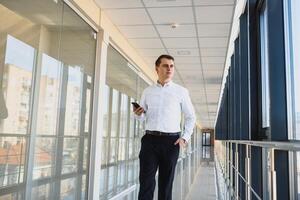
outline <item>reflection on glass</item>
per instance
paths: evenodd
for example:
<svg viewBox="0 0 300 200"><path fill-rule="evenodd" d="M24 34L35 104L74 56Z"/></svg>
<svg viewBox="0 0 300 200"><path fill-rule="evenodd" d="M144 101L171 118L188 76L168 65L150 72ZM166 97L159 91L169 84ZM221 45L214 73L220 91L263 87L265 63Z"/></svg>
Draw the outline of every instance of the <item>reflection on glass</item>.
<svg viewBox="0 0 300 200"><path fill-rule="evenodd" d="M102 160L100 182L100 199L109 199L134 184L138 183L138 173L139 165L138 156L140 148L140 136L144 133L142 133L144 125L135 121L130 103L140 98L141 92L148 84L137 75L128 65L130 65L126 59L119 54L116 50L109 46L108 51L106 85L105 89L104 114L104 128L102 136Z"/></svg>
<svg viewBox="0 0 300 200"><path fill-rule="evenodd" d="M267 17L267 10L265 5L264 5L261 11L260 16L260 49L261 57L260 55L261 61L261 83L262 87L261 91L262 111L262 127L265 128L270 126L270 114L269 112L270 108L270 104L269 83L269 75L268 46L268 32L267 28L268 24Z"/></svg>
<svg viewBox="0 0 300 200"><path fill-rule="evenodd" d="M111 122L111 137L115 137L117 136L118 124L119 107L119 92L117 90L113 89L112 102L112 114L111 119L112 117Z"/></svg>
<svg viewBox="0 0 300 200"><path fill-rule="evenodd" d="M25 138L15 137L1 137L0 150L0 188L6 186L18 184L23 182L24 177L24 173L25 155L26 149Z"/></svg>
<svg viewBox="0 0 300 200"><path fill-rule="evenodd" d="M291 105L292 119L289 119L292 121L292 125L293 139L300 140L300 56L299 58L300 50L300 1L296 0L290 0L289 3L290 30L288 30L290 34L291 38L289 38L290 54L290 59L291 57L290 64L291 64L289 78L290 76L291 94ZM297 199L300 199L300 152L297 152L297 167L295 171L296 175L297 185L298 186L296 189L298 194Z"/></svg>
<svg viewBox="0 0 300 200"><path fill-rule="evenodd" d="M4 99L8 112L7 116L4 117L4 119L0 119L3 123L0 123L0 133L11 134L27 134L28 126L30 103L30 99L32 83L32 78L33 68L34 64L35 52L34 48L19 40L10 35L7 35L6 42L6 51L5 56L3 73L2 88L0 83L0 92L3 93ZM6 106L5 105L0 105L1 106Z"/></svg>
<svg viewBox="0 0 300 200"><path fill-rule="evenodd" d="M36 140L35 152L34 159L33 175L33 179L43 178L47 177L52 176L52 172L55 167L55 138L45 137L38 137Z"/></svg>
<svg viewBox="0 0 300 200"><path fill-rule="evenodd" d="M126 165L127 164L123 163L119 165L118 166L118 170L117 185L117 190L120 192L125 189L126 185L127 186L125 181L127 181L127 179L126 175L127 175L126 169Z"/></svg>
<svg viewBox="0 0 300 200"><path fill-rule="evenodd" d="M61 67L62 63L55 59L43 53L42 58L42 68L40 84L38 116L37 130L37 134L46 135L55 135L56 131L56 125L58 118L59 89L60 83Z"/></svg>
<svg viewBox="0 0 300 200"><path fill-rule="evenodd" d="M89 133L90 131L90 116L91 112L89 112L91 107L92 102L91 101L91 97L92 93L90 92L92 92L90 88L87 88L86 95L86 110L87 112L85 114L85 124L84 131L85 133Z"/></svg>
<svg viewBox="0 0 300 200"><path fill-rule="evenodd" d="M33 188L32 193L32 199L44 200L49 199L50 195L50 184L46 184L44 185L38 186Z"/></svg>
<svg viewBox="0 0 300 200"><path fill-rule="evenodd" d="M293 91L294 117L295 131L296 139L300 140L300 57L299 59L300 51L300 2L296 0L292 0L291 3L291 12L292 10L291 16L292 42L291 40L292 51L293 53L291 57L292 57L292 69L291 71L293 87Z"/></svg>
<svg viewBox="0 0 300 200"><path fill-rule="evenodd" d="M64 180L61 181L60 196L60 200L64 200L75 199L76 195L76 185L75 187L76 183L76 178L72 178Z"/></svg>
<svg viewBox="0 0 300 200"><path fill-rule="evenodd" d="M87 170L87 169L89 158L88 159L89 147L88 138L85 138L84 141L84 145L83 160L83 170Z"/></svg>
<svg viewBox="0 0 300 200"><path fill-rule="evenodd" d="M62 162L62 172L63 174L66 173L76 172L77 171L78 153L79 143L79 139L69 138L65 138L64 141L63 155ZM79 150L83 151L83 147Z"/></svg>
<svg viewBox="0 0 300 200"><path fill-rule="evenodd" d="M25 0L17 3L9 0L2 0L0 6L0 129L0 194L3 195L3 191L11 191L10 195L0 196L0 199L24 199L25 192L28 199L44 199L55 200L60 199L86 199L87 193L86 175L88 171L91 117L94 81L94 74L96 42L93 29L70 8L61 1L46 0L42 2L38 0ZM24 185L24 178L26 174L27 179Z"/></svg>
<svg viewBox="0 0 300 200"><path fill-rule="evenodd" d="M82 75L80 67L73 67L69 66L68 69L68 73L67 94L66 104L65 127L65 135L77 135L79 134L80 116L81 95L82 91Z"/></svg>
<svg viewBox="0 0 300 200"><path fill-rule="evenodd" d="M128 96L124 95L126 94L121 94L121 101L120 118L120 137L124 137L123 138L127 136L128 118L128 106L129 108L128 100Z"/></svg>
<svg viewBox="0 0 300 200"><path fill-rule="evenodd" d="M105 95L103 106L104 114L103 128L102 133L102 149L107 149L102 151L101 152L101 161L102 169L105 168L106 165L108 160L108 150L106 150L110 147L108 147L109 137L108 139L109 124L109 111L108 113L109 108L110 92L110 90L108 86L106 84L104 88L105 92L104 91Z"/></svg>
<svg viewBox="0 0 300 200"><path fill-rule="evenodd" d="M12 193L5 195L1 195L0 193L0 199L3 200L23 200L24 198L24 193L22 192L15 192L17 193Z"/></svg>

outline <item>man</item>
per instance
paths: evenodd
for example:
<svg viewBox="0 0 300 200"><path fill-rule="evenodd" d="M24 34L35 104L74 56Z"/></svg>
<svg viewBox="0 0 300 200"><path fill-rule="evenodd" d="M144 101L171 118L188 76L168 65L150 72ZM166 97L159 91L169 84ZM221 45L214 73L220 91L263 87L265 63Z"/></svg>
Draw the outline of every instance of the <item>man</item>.
<svg viewBox="0 0 300 200"><path fill-rule="evenodd" d="M145 89L142 95L139 108L134 108L135 117L140 121L146 120L146 133L141 140L141 148L139 156L140 162L140 172L139 179L140 183L139 200L152 200L155 187L155 176L157 169L159 170L158 183L158 200L172 200L172 187L176 165L179 153L179 148L184 147L190 138L195 124L195 118L194 109L190 99L188 90L172 82L172 78L174 74L174 58L169 55L160 55L155 63L155 68L158 75L158 79L157 83ZM184 131L180 138L180 125L182 111L184 114Z"/></svg>

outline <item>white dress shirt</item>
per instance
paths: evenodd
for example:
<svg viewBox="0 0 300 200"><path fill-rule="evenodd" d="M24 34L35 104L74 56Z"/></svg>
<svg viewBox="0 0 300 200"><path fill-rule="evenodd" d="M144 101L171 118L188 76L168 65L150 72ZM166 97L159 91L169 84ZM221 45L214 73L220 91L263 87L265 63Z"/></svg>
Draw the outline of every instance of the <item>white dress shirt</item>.
<svg viewBox="0 0 300 200"><path fill-rule="evenodd" d="M180 125L181 119L181 114L184 113L184 132L180 136L188 142L192 134L196 119L194 109L187 89L171 81L163 85L157 83L149 87L144 90L140 102L140 104L146 112L139 116L135 115L135 118L141 121L146 120L146 130L155 131L167 132L172 133L181 131Z"/></svg>

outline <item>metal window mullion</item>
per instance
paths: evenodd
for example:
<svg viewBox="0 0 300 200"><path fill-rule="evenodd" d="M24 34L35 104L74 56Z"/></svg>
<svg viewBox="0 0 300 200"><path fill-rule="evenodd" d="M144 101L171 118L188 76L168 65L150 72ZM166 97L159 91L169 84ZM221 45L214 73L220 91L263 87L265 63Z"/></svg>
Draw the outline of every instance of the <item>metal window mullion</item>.
<svg viewBox="0 0 300 200"><path fill-rule="evenodd" d="M79 141L78 156L77 169L78 177L77 175L76 186L76 198L79 199L81 198L82 188L81 189L82 185L83 167L84 148L85 132L84 134L85 128L85 115L87 111L86 108L86 104L87 86L87 76L83 71L82 74L81 94L80 99L80 110L79 117L80 121L79 126L79 136L80 134Z"/></svg>
<svg viewBox="0 0 300 200"><path fill-rule="evenodd" d="M28 143L26 140L27 145L26 150L27 157L26 162L27 165L24 170L24 182L26 182L25 189L25 199L28 200L33 199L31 198L32 188L33 172L34 162L35 140L36 142L37 120L38 110L39 92L40 88L41 70L42 55L39 51L35 50L34 61L33 75L32 82L32 87L30 99L30 105L29 120L28 125L29 123L28 131L29 135L29 139Z"/></svg>
<svg viewBox="0 0 300 200"><path fill-rule="evenodd" d="M62 66L61 83L59 93L59 110L57 124L57 128L56 132L57 134L56 141L55 162L55 170L54 174L55 178L54 183L54 190L51 194L55 200L60 198L61 174L62 175L63 154L64 136L65 121L66 103L67 95L68 75L68 68L69 67L64 64Z"/></svg>
<svg viewBox="0 0 300 200"><path fill-rule="evenodd" d="M128 178L129 166L130 168L129 163L129 151L130 135L130 121L131 123L130 118L130 98L131 97L127 96L128 101L127 102L127 120L126 141L125 160L126 164L125 177L125 181L127 181L126 185L127 183L128 185Z"/></svg>
<svg viewBox="0 0 300 200"><path fill-rule="evenodd" d="M121 121L120 123L121 115L121 92L118 92L118 104L117 119L117 123L116 140L115 147L112 148L115 148L116 158L115 163L117 164L114 169L114 177L113 190L116 192L117 187L118 183L118 173L120 165L118 165L119 161L119 153L120 133L120 129Z"/></svg>
<svg viewBox="0 0 300 200"><path fill-rule="evenodd" d="M107 51L109 36L106 32L102 31L97 34L96 56L95 69L95 78L93 90L93 105L92 114L91 121L92 119L90 146L89 167L89 171L88 198L89 200L94 199L99 199L100 195L101 157L102 137L101 133L103 129L104 113L103 109L99 106L103 104L105 85L105 81L107 65Z"/></svg>
<svg viewBox="0 0 300 200"><path fill-rule="evenodd" d="M109 98L108 102L109 106L108 111L108 122L107 128L108 126L107 133L107 149L100 149L106 151L106 164L109 164L110 159L111 147L111 136L112 118L113 94L113 90L110 86L109 88L109 94L108 98ZM108 181L109 176L109 172L110 170L108 168L110 167L107 167L107 179L106 183L104 183L105 185L105 192L106 194L108 193L109 179Z"/></svg>

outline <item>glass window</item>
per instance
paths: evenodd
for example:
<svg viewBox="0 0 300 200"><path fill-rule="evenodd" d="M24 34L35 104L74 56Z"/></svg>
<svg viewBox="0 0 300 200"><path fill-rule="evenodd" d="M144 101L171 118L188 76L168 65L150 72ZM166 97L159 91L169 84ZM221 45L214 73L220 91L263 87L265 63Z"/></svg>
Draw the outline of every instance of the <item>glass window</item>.
<svg viewBox="0 0 300 200"><path fill-rule="evenodd" d="M58 118L58 108L60 79L62 68L62 63L54 58L51 57L46 54L42 54L42 68L40 84L39 101L39 107L37 128L37 134L46 135L55 135L56 131L56 125Z"/></svg>
<svg viewBox="0 0 300 200"><path fill-rule="evenodd" d="M44 178L53 176L52 172L54 171L55 167L55 149L56 139L54 138L49 138L37 137L36 141L35 150L34 162L33 175L33 179Z"/></svg>
<svg viewBox="0 0 300 200"><path fill-rule="evenodd" d="M132 69L132 65L119 53L109 45L108 49L107 62L107 67L105 95L106 96L105 103L104 128L102 136L102 154L100 190L100 199L109 199L132 185L137 183L138 177L138 156L140 144L140 136L143 134L142 131L143 124L136 122L133 115L131 103L140 98L141 92L149 85Z"/></svg>
<svg viewBox="0 0 300 200"><path fill-rule="evenodd" d="M2 0L0 6L0 145L0 195L4 190L12 192L1 198L14 199L24 199L24 194L29 199L60 199L75 199L75 196L69 195L67 191L76 192L76 199L86 199L86 187L88 179L84 178L88 172L88 161L87 156L89 152L92 107L96 46L96 41L94 37L95 31L69 7L62 0L52 1L26 0L17 3L9 0ZM69 180L73 184L68 184Z"/></svg>
<svg viewBox="0 0 300 200"><path fill-rule="evenodd" d="M8 34L7 35L6 39L2 42L6 43L6 49L4 61L2 82L2 87L0 91L1 95L5 97L1 101L1 107L5 107L8 113L0 115L1 124L0 125L0 129L1 133L12 134L27 134L28 128L29 115L30 107L30 100L32 84L33 70L35 58L35 49L31 46L12 36Z"/></svg>
<svg viewBox="0 0 300 200"><path fill-rule="evenodd" d="M287 79L287 90L288 110L289 114L288 117L289 125L290 139L300 140L300 60L299 56L300 52L300 1L296 0L289 1L285 1L285 10L288 13L285 13L286 36L286 47ZM297 182L295 190L298 194L297 199L299 199L300 195L300 152L296 152L296 167L295 172L296 176L295 181Z"/></svg>
<svg viewBox="0 0 300 200"><path fill-rule="evenodd" d="M289 49L287 49L290 57L289 60L290 65L287 71L290 73L287 79L290 83L287 84L290 85L291 105L290 109L291 111L292 132L294 133L293 138L300 140L300 59L298 55L300 54L300 36L299 38L300 32L300 2L295 0L291 0L289 5L289 24L290 30L288 31L289 35Z"/></svg>
<svg viewBox="0 0 300 200"><path fill-rule="evenodd" d="M81 105L81 95L83 92L82 88L83 86L82 81L83 83L83 74L81 71L81 67L75 66L76 67L68 66L67 85L66 92L67 90L66 97L66 102L65 119L66 117L64 131L65 135L71 135L75 136L79 134L80 123Z"/></svg>
<svg viewBox="0 0 300 200"><path fill-rule="evenodd" d="M25 137L1 137L0 144L0 188L7 186L19 184L23 182L24 178L24 170L26 146Z"/></svg>
<svg viewBox="0 0 300 200"><path fill-rule="evenodd" d="M270 106L269 85L269 76L268 45L268 32L267 25L268 27L267 20L267 11L265 3L264 4L261 9L260 14L260 52L261 80L261 95L262 115L262 127L265 128L270 126L270 112L269 114Z"/></svg>
<svg viewBox="0 0 300 200"><path fill-rule="evenodd" d="M69 178L71 179L66 179L61 182L60 195L60 200L75 199L76 195L76 178Z"/></svg>

